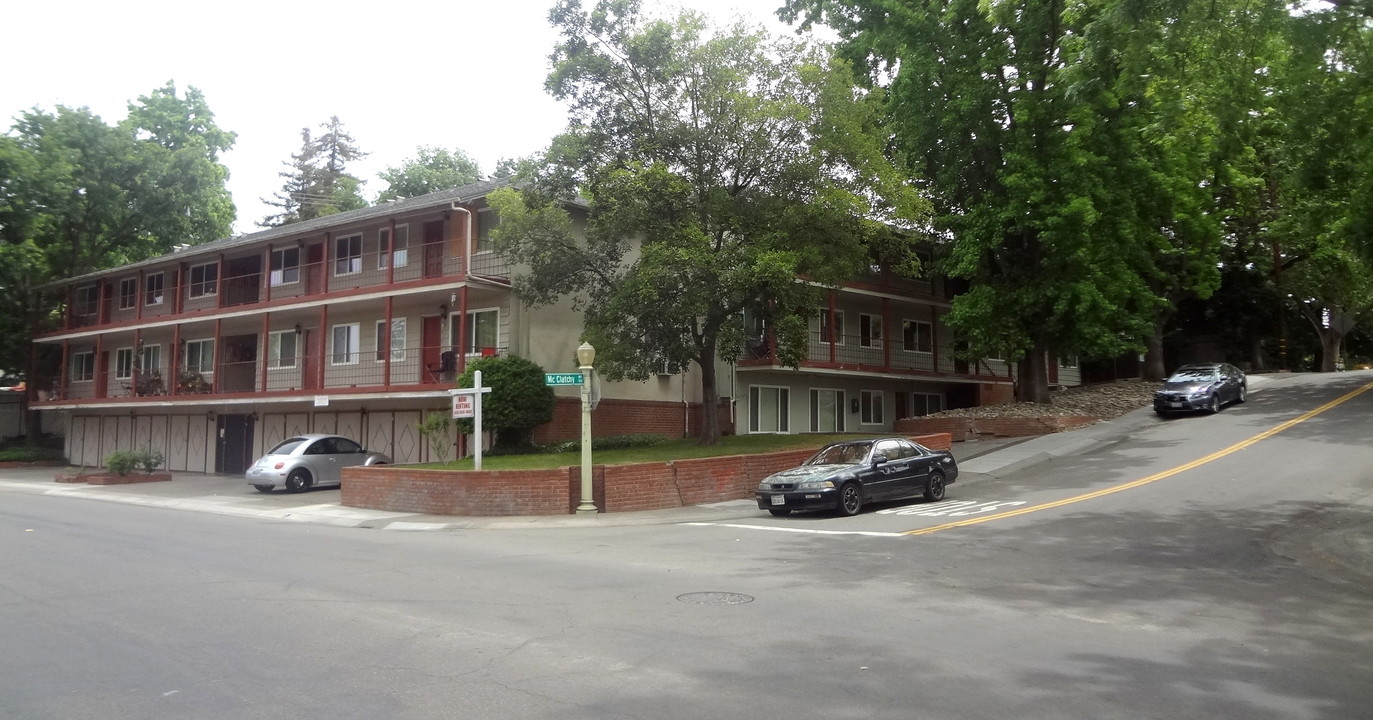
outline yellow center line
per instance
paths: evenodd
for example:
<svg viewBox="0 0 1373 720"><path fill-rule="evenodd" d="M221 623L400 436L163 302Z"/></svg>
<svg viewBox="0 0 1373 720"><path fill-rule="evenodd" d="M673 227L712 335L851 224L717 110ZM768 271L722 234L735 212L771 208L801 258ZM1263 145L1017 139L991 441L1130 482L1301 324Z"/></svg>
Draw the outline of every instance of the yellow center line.
<svg viewBox="0 0 1373 720"><path fill-rule="evenodd" d="M1063 506L1097 498L1146 485L1200 466L1242 450L1258 442L1275 435L1331 409L1373 388L1373 383L1369 383L1334 400L1261 433L1211 454L1176 467L1142 478L1096 491L1042 504L996 514L952 522L921 529L906 531L902 534L910 536L926 535L944 530L975 525Z"/></svg>

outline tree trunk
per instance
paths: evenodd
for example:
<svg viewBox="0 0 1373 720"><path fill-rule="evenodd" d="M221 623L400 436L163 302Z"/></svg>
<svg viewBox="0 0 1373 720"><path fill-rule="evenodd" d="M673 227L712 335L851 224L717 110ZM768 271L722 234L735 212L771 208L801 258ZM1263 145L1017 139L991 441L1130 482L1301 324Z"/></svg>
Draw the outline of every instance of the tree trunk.
<svg viewBox="0 0 1373 720"><path fill-rule="evenodd" d="M1342 344L1343 334L1334 328L1321 328L1319 333L1321 342L1322 353L1319 372L1334 372L1336 368L1336 363L1340 355Z"/></svg>
<svg viewBox="0 0 1373 720"><path fill-rule="evenodd" d="M1050 404L1051 400L1048 384L1048 345L1040 340L1036 340L1034 347L1018 364L1019 373L1018 392L1018 399L1023 402Z"/></svg>
<svg viewBox="0 0 1373 720"><path fill-rule="evenodd" d="M716 355L716 337L709 336L704 339L699 364L702 374L701 385L702 389L701 428L698 444L706 446L719 444L720 430L718 412L719 398L715 365Z"/></svg>
<svg viewBox="0 0 1373 720"><path fill-rule="evenodd" d="M1269 369L1269 363L1265 357L1262 347L1262 342L1261 338L1257 336L1253 336L1250 340L1250 367L1247 371L1256 372L1264 371Z"/></svg>
<svg viewBox="0 0 1373 720"><path fill-rule="evenodd" d="M1143 372L1145 380L1154 381L1161 381L1166 377L1163 347L1163 335L1162 320L1155 325L1153 332L1146 340L1146 348Z"/></svg>

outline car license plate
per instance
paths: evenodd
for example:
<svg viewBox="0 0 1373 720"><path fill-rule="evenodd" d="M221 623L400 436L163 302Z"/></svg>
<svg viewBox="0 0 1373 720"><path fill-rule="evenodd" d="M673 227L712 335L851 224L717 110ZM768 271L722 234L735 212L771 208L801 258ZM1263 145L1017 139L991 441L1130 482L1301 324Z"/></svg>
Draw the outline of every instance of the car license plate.
<svg viewBox="0 0 1373 720"><path fill-rule="evenodd" d="M1171 401L1167 404L1171 407L1178 408L1183 407L1184 403L1179 401Z"/></svg>
<svg viewBox="0 0 1373 720"><path fill-rule="evenodd" d="M785 496L781 495L772 495L771 498L771 505L785 505Z"/></svg>

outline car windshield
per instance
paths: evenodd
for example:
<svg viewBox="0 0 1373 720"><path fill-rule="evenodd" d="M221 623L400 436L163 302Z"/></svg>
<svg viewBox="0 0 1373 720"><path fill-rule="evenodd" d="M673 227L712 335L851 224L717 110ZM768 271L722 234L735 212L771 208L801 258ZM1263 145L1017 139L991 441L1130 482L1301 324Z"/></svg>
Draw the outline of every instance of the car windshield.
<svg viewBox="0 0 1373 720"><path fill-rule="evenodd" d="M306 438L294 437L283 441L269 451L268 455L289 455L303 443L307 442Z"/></svg>
<svg viewBox="0 0 1373 720"><path fill-rule="evenodd" d="M1169 378L1168 382L1211 382L1216 380L1217 374L1216 370L1206 369L1180 369Z"/></svg>
<svg viewBox="0 0 1373 720"><path fill-rule="evenodd" d="M853 464L861 463L867 458L871 443L845 443L826 447L808 460L805 465Z"/></svg>

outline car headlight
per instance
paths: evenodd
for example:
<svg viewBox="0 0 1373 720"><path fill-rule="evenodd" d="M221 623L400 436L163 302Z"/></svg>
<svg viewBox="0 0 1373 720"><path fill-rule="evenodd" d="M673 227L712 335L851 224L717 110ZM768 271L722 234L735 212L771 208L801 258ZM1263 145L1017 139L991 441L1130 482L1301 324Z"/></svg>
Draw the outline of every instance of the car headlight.
<svg viewBox="0 0 1373 720"><path fill-rule="evenodd" d="M835 487L834 482L830 480L820 480L816 481L808 481L798 484L798 490L816 490L831 489Z"/></svg>
<svg viewBox="0 0 1373 720"><path fill-rule="evenodd" d="M1188 398L1200 398L1208 396L1211 392L1211 388L1203 388L1205 389L1198 390L1190 394Z"/></svg>
<svg viewBox="0 0 1373 720"><path fill-rule="evenodd" d="M771 484L769 480L764 480L758 485L757 490L760 491L771 491Z"/></svg>

